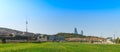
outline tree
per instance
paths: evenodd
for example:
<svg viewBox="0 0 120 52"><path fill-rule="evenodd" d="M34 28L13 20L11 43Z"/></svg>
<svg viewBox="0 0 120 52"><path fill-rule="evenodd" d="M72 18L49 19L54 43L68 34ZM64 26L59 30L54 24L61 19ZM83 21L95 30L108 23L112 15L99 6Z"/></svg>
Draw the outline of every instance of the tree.
<svg viewBox="0 0 120 52"><path fill-rule="evenodd" d="M119 44L120 42L120 38L118 36L117 39L115 41L116 44Z"/></svg>
<svg viewBox="0 0 120 52"><path fill-rule="evenodd" d="M87 37L80 34L68 33L59 33L55 35L58 36L64 36L66 38L83 38Z"/></svg>
<svg viewBox="0 0 120 52"><path fill-rule="evenodd" d="M2 38L2 43L6 43L6 39L4 38Z"/></svg>

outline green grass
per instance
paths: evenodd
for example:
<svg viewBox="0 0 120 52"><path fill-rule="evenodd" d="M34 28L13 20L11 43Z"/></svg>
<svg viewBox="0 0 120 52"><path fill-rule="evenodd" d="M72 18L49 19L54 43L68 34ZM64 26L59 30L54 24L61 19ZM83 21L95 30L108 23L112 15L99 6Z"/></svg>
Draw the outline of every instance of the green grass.
<svg viewBox="0 0 120 52"><path fill-rule="evenodd" d="M120 52L120 45L114 45L100 44L87 44L75 43L77 42L73 43L68 42L66 43L54 43L51 42L47 43L19 43L5 44L0 44L0 52Z"/></svg>

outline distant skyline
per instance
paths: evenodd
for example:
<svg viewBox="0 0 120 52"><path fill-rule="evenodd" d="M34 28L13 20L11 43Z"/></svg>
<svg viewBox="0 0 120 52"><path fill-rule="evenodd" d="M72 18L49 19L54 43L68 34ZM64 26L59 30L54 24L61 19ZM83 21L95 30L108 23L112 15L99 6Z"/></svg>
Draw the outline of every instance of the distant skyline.
<svg viewBox="0 0 120 52"><path fill-rule="evenodd" d="M84 31L84 35L90 35L104 37L113 37L114 33L115 35L120 37L120 1L118 0L0 0L0 27L2 27L14 29L23 31L27 30L24 28L26 28L25 23L26 25L26 15L28 18L28 23L29 21L28 27L28 31L30 32L46 34L55 34L61 32L74 33L75 26L80 34L82 29Z"/></svg>

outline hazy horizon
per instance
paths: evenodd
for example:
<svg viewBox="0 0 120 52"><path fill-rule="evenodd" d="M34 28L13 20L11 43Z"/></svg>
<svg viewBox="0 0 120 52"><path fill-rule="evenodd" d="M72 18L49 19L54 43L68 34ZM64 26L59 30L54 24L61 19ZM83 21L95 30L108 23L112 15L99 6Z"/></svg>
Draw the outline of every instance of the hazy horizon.
<svg viewBox="0 0 120 52"><path fill-rule="evenodd" d="M116 0L0 0L0 27L2 27L14 29L22 31L25 31L25 27L26 17L28 18L28 22L29 22L28 26L29 32L39 33L46 34L55 34L61 32L73 33L74 32L74 28L76 27L78 31L78 33L80 33L82 29L84 31L84 35L88 35L104 37L113 37L113 34L115 34L120 37L120 5L120 1Z"/></svg>

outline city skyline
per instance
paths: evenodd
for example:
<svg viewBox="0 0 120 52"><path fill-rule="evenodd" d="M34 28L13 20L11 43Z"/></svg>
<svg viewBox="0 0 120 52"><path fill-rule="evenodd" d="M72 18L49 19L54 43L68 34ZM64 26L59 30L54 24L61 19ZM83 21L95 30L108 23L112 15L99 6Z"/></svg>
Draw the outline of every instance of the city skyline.
<svg viewBox="0 0 120 52"><path fill-rule="evenodd" d="M23 31L26 31L26 16L27 16L29 24L28 25L28 31L30 32L46 34L55 34L60 32L64 32L73 33L73 29L76 27L78 29L78 33L82 33L81 32L82 29L84 31L84 35L100 36L105 37L113 37L114 33L115 35L120 37L120 18L120 1L116 0L99 0L95 1L83 0L85 1L77 0L43 0L0 0L0 27L1 27L9 28Z"/></svg>

